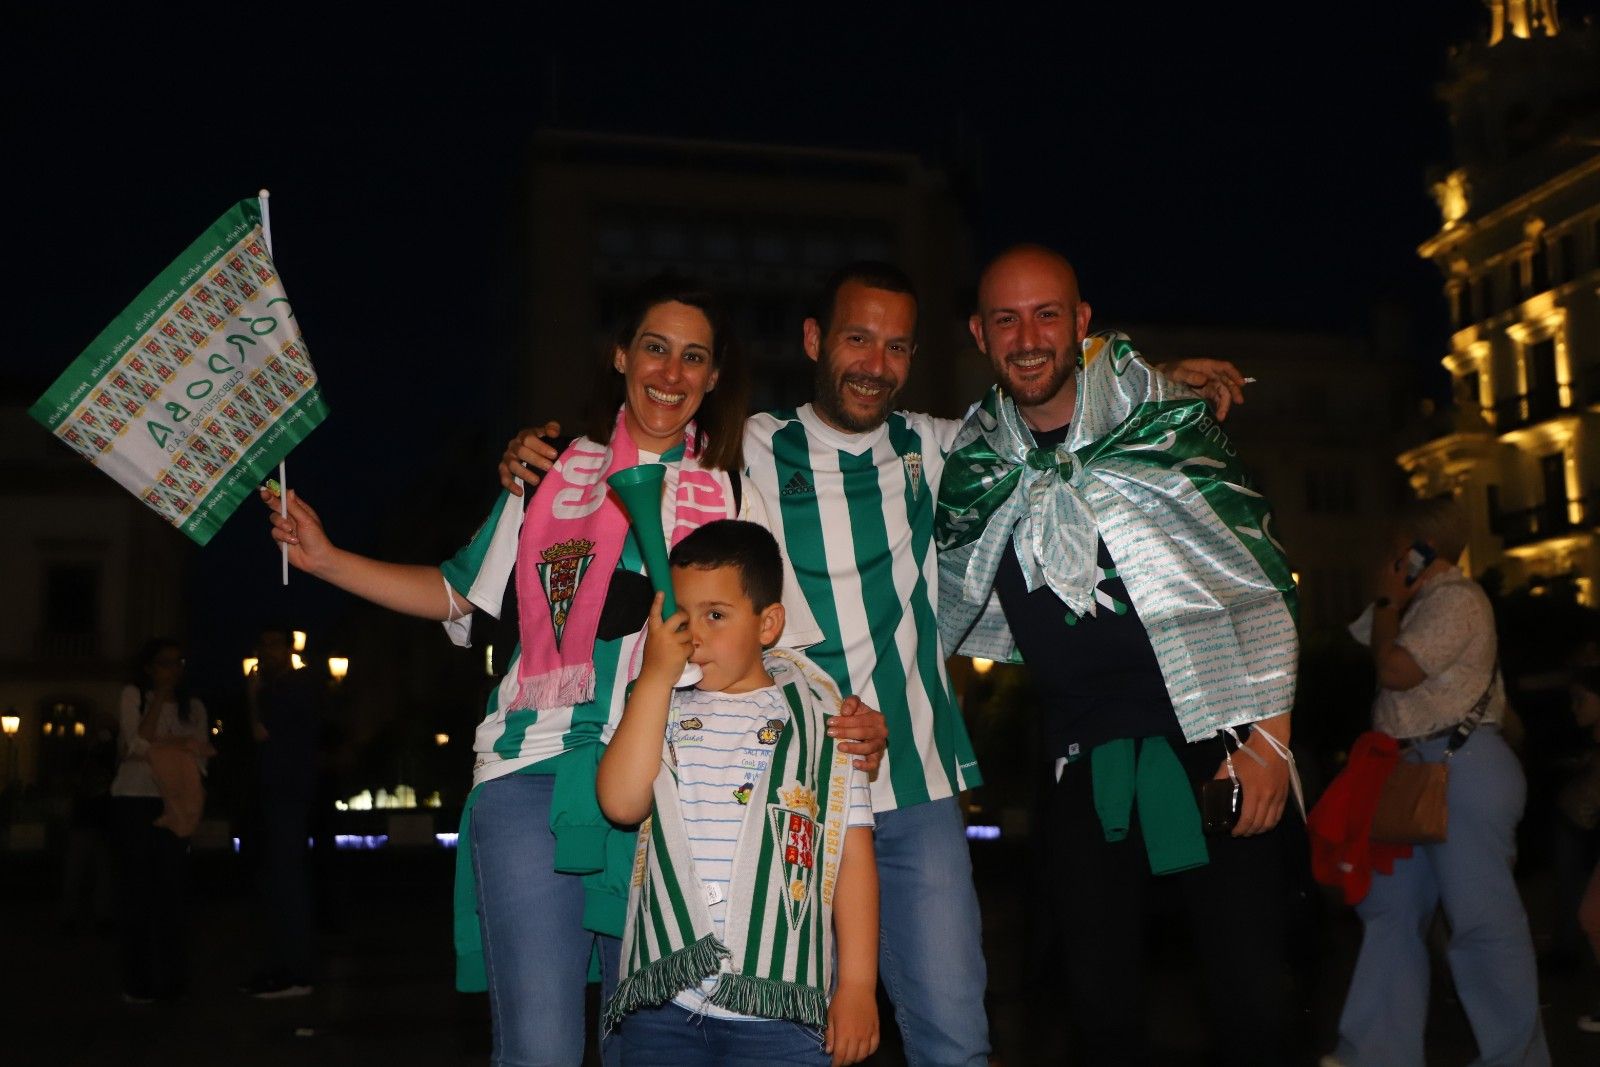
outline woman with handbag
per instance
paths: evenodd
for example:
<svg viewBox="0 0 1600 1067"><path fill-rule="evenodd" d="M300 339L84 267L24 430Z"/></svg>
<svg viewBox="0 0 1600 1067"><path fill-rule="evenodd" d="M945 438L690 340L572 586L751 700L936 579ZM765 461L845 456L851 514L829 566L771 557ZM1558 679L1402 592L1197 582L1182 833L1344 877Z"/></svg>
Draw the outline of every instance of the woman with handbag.
<svg viewBox="0 0 1600 1067"><path fill-rule="evenodd" d="M1402 763L1445 764L1447 825L1443 841L1415 844L1410 857L1396 861L1391 874L1376 874L1357 911L1364 925L1363 942L1339 1024L1339 1046L1323 1067L1403 1067L1423 1064L1430 970L1425 935L1437 907L1442 905L1452 931L1448 955L1452 976L1485 1065L1544 1065L1550 1062L1538 1010L1537 973L1528 922L1513 876L1516 827L1522 814L1527 785L1516 757L1499 734L1507 703L1497 666L1497 642L1491 605L1484 591L1455 566L1466 546L1466 516L1450 497L1414 501L1400 516L1392 551L1379 568L1376 600L1350 630L1372 648L1379 687L1373 710L1373 727L1400 741Z"/></svg>
<svg viewBox="0 0 1600 1067"><path fill-rule="evenodd" d="M119 763L110 788L110 821L119 908L120 960L124 1001L139 1004L176 998L185 990L188 973L187 955L189 838L199 814L199 778L205 752L209 751L206 707L184 685L185 660L182 646L175 640L158 638L148 641L137 654L130 683L122 692L119 713ZM188 817L174 818L173 801L179 791L188 793ZM176 775L156 771L164 761L180 769ZM183 785L182 764L190 764L191 779Z"/></svg>

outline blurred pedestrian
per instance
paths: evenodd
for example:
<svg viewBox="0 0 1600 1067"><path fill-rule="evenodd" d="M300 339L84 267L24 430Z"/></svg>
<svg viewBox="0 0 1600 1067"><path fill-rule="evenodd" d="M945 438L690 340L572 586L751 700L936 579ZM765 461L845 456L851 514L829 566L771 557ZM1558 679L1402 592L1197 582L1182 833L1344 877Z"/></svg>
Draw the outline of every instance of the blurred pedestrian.
<svg viewBox="0 0 1600 1067"><path fill-rule="evenodd" d="M1538 980L1528 920L1513 876L1517 832L1527 791L1523 770L1499 731L1507 703L1497 664L1498 646L1491 605L1483 590L1456 566L1466 544L1467 518L1453 499L1442 497L1410 504L1397 521L1394 540L1378 571L1376 599L1351 631L1371 647L1380 687L1373 706L1373 727L1402 741L1404 760L1434 763L1448 760L1448 839L1438 844L1416 844L1410 857L1395 861L1392 874L1374 874L1369 892L1356 908L1364 927L1362 945L1340 1020L1337 1052L1323 1059L1323 1067L1421 1067L1431 974L1425 934L1441 904L1452 930L1448 950L1450 971L1484 1064L1542 1066L1551 1063L1538 1010Z"/></svg>
<svg viewBox="0 0 1600 1067"><path fill-rule="evenodd" d="M92 717L87 740L71 770L71 800L63 859L60 905L60 917L64 928L71 932L83 920L99 930L111 924L113 899L112 856L110 836L111 808L110 787L118 765L118 738L116 721L107 714Z"/></svg>
<svg viewBox="0 0 1600 1067"><path fill-rule="evenodd" d="M1600 833L1600 672L1591 667L1581 673L1574 687L1573 713L1578 726L1586 732L1589 746L1583 753L1582 765L1559 794L1558 806L1573 830L1582 834L1592 856L1596 836ZM1595 863L1577 910L1578 923L1588 940L1595 964L1600 964L1600 863ZM1600 1033L1600 996L1594 1002L1597 1009L1579 1017L1577 1023L1579 1029L1590 1033Z"/></svg>
<svg viewBox="0 0 1600 1067"><path fill-rule="evenodd" d="M239 988L248 995L264 999L304 996L314 991L313 918L309 844L316 787L322 684L312 671L294 668L291 630L269 626L260 630L255 649L257 664L246 683L251 727L256 752L258 803L257 893L262 939L262 967Z"/></svg>
<svg viewBox="0 0 1600 1067"><path fill-rule="evenodd" d="M132 1004L176 997L184 990L187 977L188 874L189 841L169 827L157 825L165 816L162 794L150 760L154 746L204 746L207 736L206 709L184 686L185 661L181 645L173 639L159 638L147 642L135 659L132 682L123 690L120 708L119 763L110 790L110 815L116 867L123 995Z"/></svg>

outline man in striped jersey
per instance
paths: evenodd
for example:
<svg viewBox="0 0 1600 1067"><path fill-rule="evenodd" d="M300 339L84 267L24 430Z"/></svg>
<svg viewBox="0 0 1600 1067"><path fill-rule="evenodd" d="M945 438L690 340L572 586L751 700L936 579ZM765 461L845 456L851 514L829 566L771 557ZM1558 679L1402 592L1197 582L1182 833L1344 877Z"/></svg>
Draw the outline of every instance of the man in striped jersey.
<svg viewBox="0 0 1600 1067"><path fill-rule="evenodd" d="M814 316L803 323L803 349L816 366L812 404L752 416L745 435L745 491L764 508L766 520L785 548L785 603L791 636L808 632L820 638L805 651L847 693L854 693L886 717L891 738L872 788L881 900L881 972L912 1064L983 1065L990 1051L983 1001L986 978L979 913L958 794L982 783L946 666L935 615L937 571L932 522L945 455L961 423L892 409L908 377L915 348L917 299L908 277L887 264L861 263L838 270L824 287Z"/></svg>

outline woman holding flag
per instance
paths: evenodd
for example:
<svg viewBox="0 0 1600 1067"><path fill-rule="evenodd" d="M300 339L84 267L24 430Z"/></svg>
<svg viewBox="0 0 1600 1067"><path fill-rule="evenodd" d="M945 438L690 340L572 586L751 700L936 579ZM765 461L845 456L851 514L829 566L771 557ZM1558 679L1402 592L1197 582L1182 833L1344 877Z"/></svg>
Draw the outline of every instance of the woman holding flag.
<svg viewBox="0 0 1600 1067"><path fill-rule="evenodd" d="M596 417L530 494L504 492L470 544L440 566L393 564L335 548L312 508L290 491L285 515L266 489L274 539L287 546L291 565L380 605L444 623L453 641L468 645L474 609L499 618L508 581L514 582L520 644L476 732L474 782L462 815L456 894L457 987L490 992L495 1064L579 1064L584 1050L585 986L597 966L606 997L614 990L634 835L612 827L601 814L594 792L595 771L634 674L652 594L639 545L604 478L637 463L666 464L661 523L672 545L696 527L740 512L735 485L746 405L745 369L714 298L696 287L662 278L645 286L605 354Z"/></svg>

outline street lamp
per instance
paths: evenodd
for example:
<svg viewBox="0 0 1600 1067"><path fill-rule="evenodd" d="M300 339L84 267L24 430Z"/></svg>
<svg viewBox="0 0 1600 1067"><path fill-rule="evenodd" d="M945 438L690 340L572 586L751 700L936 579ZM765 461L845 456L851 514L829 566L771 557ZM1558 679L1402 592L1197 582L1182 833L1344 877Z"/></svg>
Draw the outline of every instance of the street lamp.
<svg viewBox="0 0 1600 1067"><path fill-rule="evenodd" d="M21 725L21 717L9 708L6 713L0 716L0 731L5 735L7 753L5 782L7 794L14 786L17 779L17 738Z"/></svg>
<svg viewBox="0 0 1600 1067"><path fill-rule="evenodd" d="M244 657L242 661L243 674L248 679L255 671L258 665L259 661L257 657L251 656L249 657Z"/></svg>
<svg viewBox="0 0 1600 1067"><path fill-rule="evenodd" d="M330 656L327 661L328 669L330 676L336 684L342 682L349 670L349 658L340 656Z"/></svg>
<svg viewBox="0 0 1600 1067"><path fill-rule="evenodd" d="M291 632L292 640L292 652L304 652L306 646L307 636L306 632L296 630Z"/></svg>

